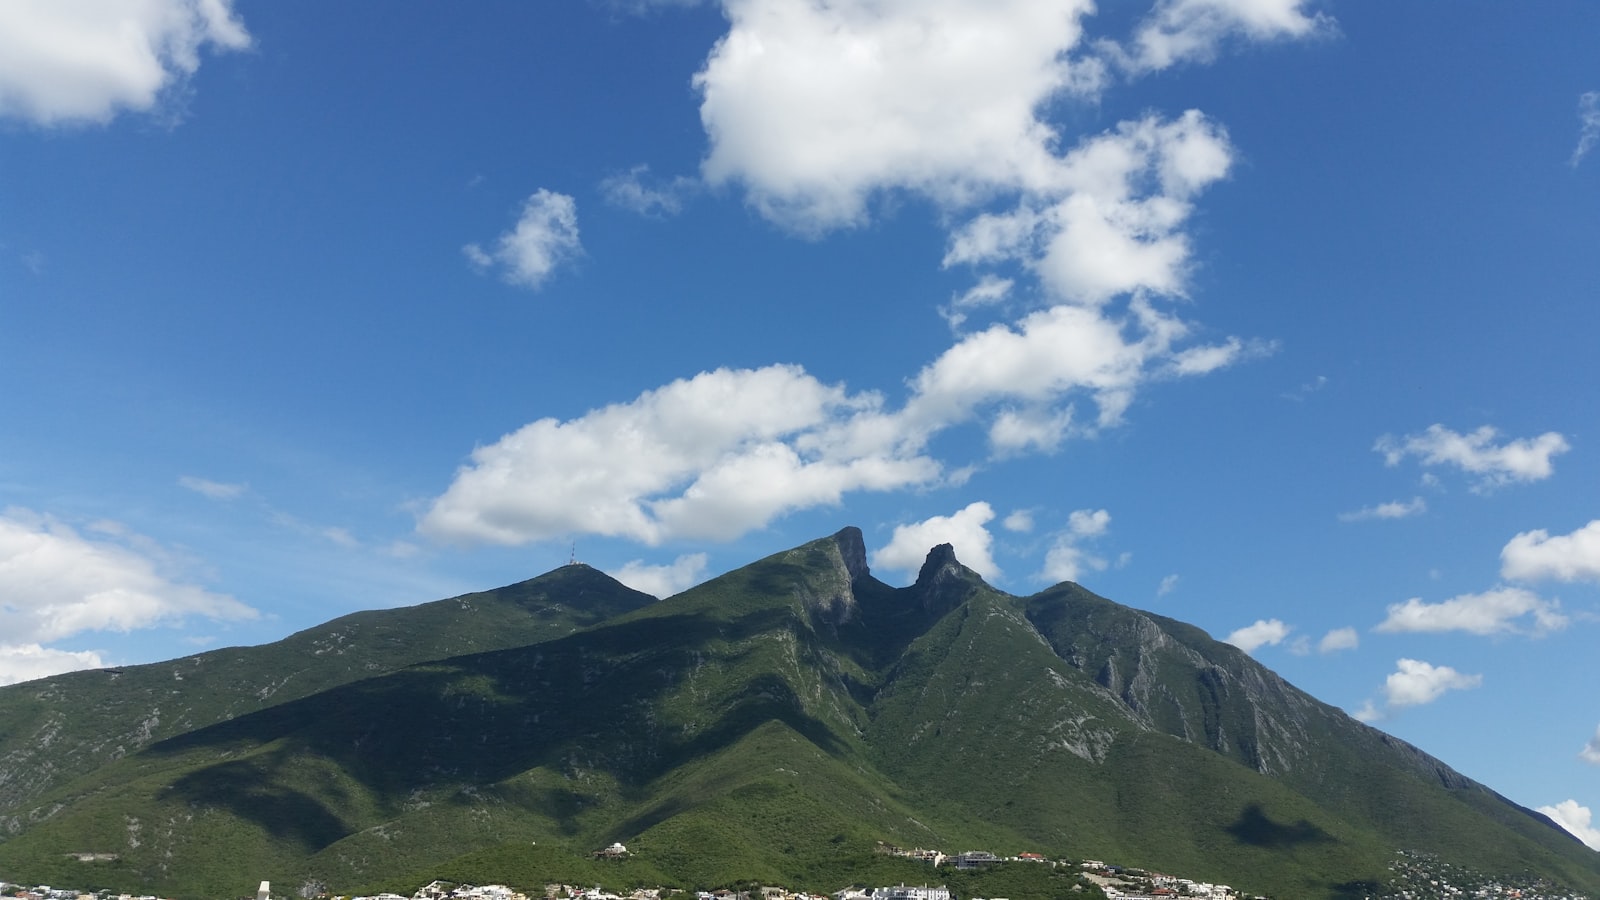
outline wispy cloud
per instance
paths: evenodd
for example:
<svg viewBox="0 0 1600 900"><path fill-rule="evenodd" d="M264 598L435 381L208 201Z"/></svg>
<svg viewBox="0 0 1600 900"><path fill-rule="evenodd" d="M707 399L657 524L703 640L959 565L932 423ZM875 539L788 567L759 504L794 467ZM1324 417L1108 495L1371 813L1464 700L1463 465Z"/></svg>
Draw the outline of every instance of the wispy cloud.
<svg viewBox="0 0 1600 900"><path fill-rule="evenodd" d="M1044 580L1054 583L1080 580L1085 572L1105 570L1109 564L1107 560L1087 550L1083 545L1104 536L1110 526L1111 516L1106 509L1080 509L1069 514L1067 526L1056 533L1051 546L1047 551L1041 576Z"/></svg>
<svg viewBox="0 0 1600 900"><path fill-rule="evenodd" d="M1285 399L1297 402L1303 402L1307 397L1324 389L1330 381L1326 376L1318 375L1312 380L1301 385L1293 391L1286 392L1280 395Z"/></svg>
<svg viewBox="0 0 1600 900"><path fill-rule="evenodd" d="M1578 114L1580 125L1579 137L1569 161L1570 166L1577 167L1600 139L1600 92L1590 91L1581 95L1578 104Z"/></svg>
<svg viewBox="0 0 1600 900"><path fill-rule="evenodd" d="M1248 40L1259 42L1308 37L1333 31L1332 19L1319 14L1307 14L1307 0L1160 0L1126 46L1106 46L1107 53L1121 68L1137 73L1160 70L1186 62L1207 62L1214 58L1223 44L1230 40Z"/></svg>
<svg viewBox="0 0 1600 900"><path fill-rule="evenodd" d="M1571 449L1562 434L1551 431L1534 438L1517 439L1498 443L1499 431L1486 425L1464 435L1435 423L1422 432L1401 437L1386 435L1377 440L1373 448L1384 455L1386 465L1393 467L1408 457L1415 457L1425 466L1451 466L1477 477L1473 489L1478 492L1486 492L1508 484L1543 480L1553 473L1552 458Z"/></svg>
<svg viewBox="0 0 1600 900"><path fill-rule="evenodd" d="M613 174L600 182L600 189L603 197L608 204L651 218L664 218L674 216L681 212L685 202L700 186L698 180L681 176L664 180L651 178L649 166L640 164L622 173Z"/></svg>
<svg viewBox="0 0 1600 900"><path fill-rule="evenodd" d="M112 522L94 523L89 536L53 517L14 507L0 512L0 595L7 599L0 607L0 633L5 634L9 663L0 662L0 670L73 664L96 665L97 656L48 648L50 643L94 631L130 631L174 624L193 617L220 620L256 619L258 611L226 595L213 593L183 580L172 555L153 541Z"/></svg>
<svg viewBox="0 0 1600 900"><path fill-rule="evenodd" d="M1412 517L1426 512L1427 507L1425 499L1419 496L1407 501L1392 501L1350 512L1342 513L1338 516L1340 521L1347 522L1374 520L1388 520Z"/></svg>
<svg viewBox="0 0 1600 900"><path fill-rule="evenodd" d="M1298 636L1290 645L1290 652L1298 656L1310 656L1314 651L1321 655L1329 655L1345 650L1356 648L1359 644L1359 637L1354 628L1340 628L1328 632L1314 646L1309 636Z"/></svg>
<svg viewBox="0 0 1600 900"><path fill-rule="evenodd" d="M213 500L231 500L242 496L248 489L247 485L240 483L225 483L192 476L182 476L177 480L180 486Z"/></svg>
<svg viewBox="0 0 1600 900"><path fill-rule="evenodd" d="M528 198L514 227L500 236L492 247L486 250L476 243L463 246L463 252L474 267L484 271L499 268L503 280L510 284L533 289L538 289L558 266L581 253L575 200L570 196L541 189Z"/></svg>
<svg viewBox="0 0 1600 900"><path fill-rule="evenodd" d="M1582 760L1594 765L1600 765L1600 727L1597 727L1596 732L1581 751L1579 755Z"/></svg>

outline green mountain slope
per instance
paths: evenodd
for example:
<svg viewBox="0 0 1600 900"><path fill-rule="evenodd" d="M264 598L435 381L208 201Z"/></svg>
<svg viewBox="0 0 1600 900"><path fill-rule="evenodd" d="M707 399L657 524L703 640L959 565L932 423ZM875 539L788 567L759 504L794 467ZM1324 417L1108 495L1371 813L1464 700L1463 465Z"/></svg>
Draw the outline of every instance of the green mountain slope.
<svg viewBox="0 0 1600 900"><path fill-rule="evenodd" d="M894 589L870 577L859 531L852 528L741 568L661 603L643 602L592 569L564 569L525 584L542 599L518 605L497 594L497 615L526 615L523 644L425 660L357 681L323 673L327 686L257 707L223 682L191 702L211 717L69 778L50 776L0 842L0 870L25 879L200 896L229 895L256 881L406 888L436 875L470 881L619 880L710 887L748 878L825 891L860 877L918 878L911 864L872 854L875 842L1013 853L1023 850L1113 859L1296 897L1362 896L1401 847L1498 872L1535 871L1583 890L1600 891L1598 857L1542 817L1515 806L1411 747L1301 693L1242 653L1180 623L1126 608L1065 584L1025 599L995 591L939 546L911 588ZM482 621L469 616L432 623L432 655ZM617 840L636 852L627 862L595 861L588 853ZM539 618L556 605L588 609L591 620ZM401 637L406 611L369 623ZM66 852L117 853L116 861L81 864ZM567 590L610 600L577 604Z"/></svg>
<svg viewBox="0 0 1600 900"><path fill-rule="evenodd" d="M73 673L0 689L0 835L20 829L33 800L63 782L164 739L357 680L377 676L417 663L476 651L521 646L565 635L653 602L655 598L629 589L588 566L576 565L503 588L400 609L357 612L264 646L227 648L159 664Z"/></svg>

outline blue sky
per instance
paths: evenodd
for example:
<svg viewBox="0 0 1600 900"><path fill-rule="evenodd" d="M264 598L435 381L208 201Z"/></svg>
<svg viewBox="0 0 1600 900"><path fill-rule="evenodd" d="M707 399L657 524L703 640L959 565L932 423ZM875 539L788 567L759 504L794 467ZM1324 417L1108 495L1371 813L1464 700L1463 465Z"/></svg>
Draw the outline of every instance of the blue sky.
<svg viewBox="0 0 1600 900"><path fill-rule="evenodd" d="M1600 7L1576 2L1361 4L1288 0L1163 0L1150 4L1048 0L731 0L316 4L287 0L21 0L0 9L0 683L270 640L351 611L415 603L522 580L578 557L659 596L854 523L881 578L905 584L931 544L945 541L1000 588L1024 595L1065 578L1236 642L1299 686L1420 746L1524 805L1545 808L1600 847L1589 810L1600 804L1600 445L1600 306Z"/></svg>

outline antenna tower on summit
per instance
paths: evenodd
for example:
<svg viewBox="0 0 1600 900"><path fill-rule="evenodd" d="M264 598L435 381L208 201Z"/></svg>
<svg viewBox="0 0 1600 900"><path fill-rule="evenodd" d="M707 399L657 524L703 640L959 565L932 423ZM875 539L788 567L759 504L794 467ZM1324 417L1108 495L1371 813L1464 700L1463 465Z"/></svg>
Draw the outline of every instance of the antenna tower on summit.
<svg viewBox="0 0 1600 900"><path fill-rule="evenodd" d="M576 556L575 541L573 541L571 549L571 553L567 565L572 566L578 565L579 563Z"/></svg>

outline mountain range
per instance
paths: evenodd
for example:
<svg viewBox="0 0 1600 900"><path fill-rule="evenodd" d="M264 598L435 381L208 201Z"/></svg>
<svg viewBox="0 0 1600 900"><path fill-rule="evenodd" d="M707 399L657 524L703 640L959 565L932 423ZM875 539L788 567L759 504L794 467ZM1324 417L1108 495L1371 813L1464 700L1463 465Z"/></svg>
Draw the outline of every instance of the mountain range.
<svg viewBox="0 0 1600 900"><path fill-rule="evenodd" d="M404 609L359 612L260 647L222 649L159 664L73 673L0 688L0 877L193 898L244 895L260 880L315 890L410 889L429 880L720 886L753 880L829 892L848 882L947 880L919 864L874 852L884 844L1112 860L1284 897L1362 897L1381 892L1396 852L1420 853L1491 875L1538 876L1572 890L1600 895L1600 858L1544 816L1516 805L1418 749L1303 693L1241 651L1192 626L1103 599L1069 582L1023 598L992 589L943 545L932 549L914 585L896 589L871 576L860 531L850 527L658 601L580 563L514 585ZM592 850L625 842L628 859L596 859ZM1009 887L1014 900L1046 888Z"/></svg>

